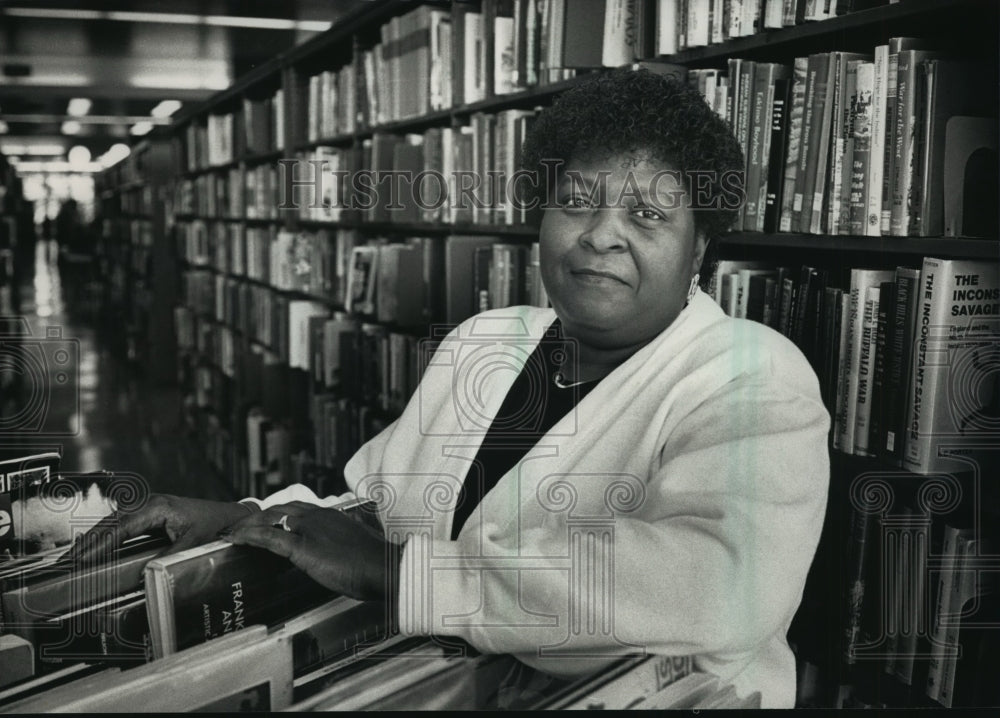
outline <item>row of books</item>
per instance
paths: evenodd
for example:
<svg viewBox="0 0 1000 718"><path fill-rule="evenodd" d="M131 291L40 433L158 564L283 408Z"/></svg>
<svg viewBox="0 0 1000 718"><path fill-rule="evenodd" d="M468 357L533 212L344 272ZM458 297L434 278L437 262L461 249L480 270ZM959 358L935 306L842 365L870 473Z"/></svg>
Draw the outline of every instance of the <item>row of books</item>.
<svg viewBox="0 0 1000 718"><path fill-rule="evenodd" d="M275 219L279 217L279 207L284 206L283 189L278 164L266 163L250 167L231 168L223 172L211 172L192 178L181 178L174 185L174 211L179 214L212 218L239 219Z"/></svg>
<svg viewBox="0 0 1000 718"><path fill-rule="evenodd" d="M425 5L393 18L379 28L381 42L359 51L352 63L310 76L304 96L305 139L315 141L463 105L572 77L577 68L617 67L650 58L804 22L824 20L846 12L881 4L878 0L842 0L836 4L802 0L661 0L655 3L632 0L587 0L580 2L525 0L496 0L480 11L473 6L456 5L451 13Z"/></svg>
<svg viewBox="0 0 1000 718"><path fill-rule="evenodd" d="M847 13L889 4L900 0L838 0L834 2L819 0L656 0L656 55L669 54L686 49L722 43L732 39L809 22L823 21Z"/></svg>
<svg viewBox="0 0 1000 718"><path fill-rule="evenodd" d="M116 208L119 213L135 215L151 215L153 211L153 190L151 186L147 185L140 186L116 192L112 199L116 202Z"/></svg>
<svg viewBox="0 0 1000 718"><path fill-rule="evenodd" d="M501 242L498 237L451 235L442 240L416 237L398 243L376 238L361 245L359 232L352 230L290 232L271 228L244 228L241 224L196 222L178 223L178 253L193 269L185 273L182 285L189 306L223 321L252 313L236 310L243 302L227 298L236 290L253 294L268 288L307 295L377 321L408 327L424 326L433 321L457 323L482 310L521 304L547 307L547 300L538 271L538 244L526 245ZM202 267L213 267L214 273L196 270ZM244 276L253 281L252 286L239 280ZM229 309L224 308L226 301L235 302Z"/></svg>
<svg viewBox="0 0 1000 718"><path fill-rule="evenodd" d="M272 96L261 98L242 97L239 107L230 112L208 115L204 123L194 120L186 127L178 149L179 157L184 159L186 171L194 171L230 163L249 154L260 154L282 149L284 145L284 125L285 121L284 92L279 87Z"/></svg>
<svg viewBox="0 0 1000 718"><path fill-rule="evenodd" d="M519 225L537 222L525 191L542 180L518 176L522 142L535 118L535 111L507 110L497 114L473 113L468 124L452 128L431 128L420 134L396 135L378 132L354 148L319 147L298 155L290 201L302 219L334 222L351 218L374 222L433 222Z"/></svg>
<svg viewBox="0 0 1000 718"><path fill-rule="evenodd" d="M994 677L987 666L1000 645L995 628L1000 617L1000 589L995 572L977 568L997 561L996 532L984 522L987 516L929 516L912 508L919 503L908 500L886 513L857 508L851 513L846 538L848 548L843 579L848 589L842 599L840 704L844 707L872 707L883 705L922 707L995 706L1000 698Z"/></svg>
<svg viewBox="0 0 1000 718"><path fill-rule="evenodd" d="M995 101L982 89L988 85L986 68L932 51L933 41L898 36L875 48L874 53L828 52L796 58L793 66L734 58L728 61L728 73L712 69L690 71L689 82L699 88L710 106L729 121L746 157L746 199L738 226L749 231L876 236L954 236L962 233L961 210L965 169L969 156L981 146L995 146ZM966 234L974 223L967 217Z"/></svg>
<svg viewBox="0 0 1000 718"><path fill-rule="evenodd" d="M720 261L714 289L716 299L730 315L761 321L789 336L802 350L819 375L822 392L833 417L832 447L850 454L874 456L923 475L948 468L948 458L938 455L938 447L967 444L987 435L995 428L990 417L991 395L989 349L996 341L1000 311L1000 271L995 261L934 259L924 258L922 268L899 267L895 270L850 269L849 285L837 286L840 280L822 269L804 265L796 277L789 268L769 268L761 262Z"/></svg>

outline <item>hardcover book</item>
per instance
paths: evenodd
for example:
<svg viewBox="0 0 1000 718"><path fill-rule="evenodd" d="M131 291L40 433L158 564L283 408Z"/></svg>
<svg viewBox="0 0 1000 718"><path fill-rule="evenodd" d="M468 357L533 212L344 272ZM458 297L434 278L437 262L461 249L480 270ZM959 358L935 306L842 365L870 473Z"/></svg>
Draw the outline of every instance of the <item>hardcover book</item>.
<svg viewBox="0 0 1000 718"><path fill-rule="evenodd" d="M971 444L996 435L995 408L998 388L994 361L1000 324L1000 269L995 261L953 260L925 257L921 274L914 361L909 390L904 467L921 474L946 470L950 462L940 453L941 449L962 450Z"/></svg>
<svg viewBox="0 0 1000 718"><path fill-rule="evenodd" d="M145 583L154 656L159 658L256 624L275 625L331 599L334 593L318 584L287 559L262 549L233 545L224 541L216 541L149 562L145 570ZM356 500L338 507L361 522L371 525L377 523L372 502Z"/></svg>

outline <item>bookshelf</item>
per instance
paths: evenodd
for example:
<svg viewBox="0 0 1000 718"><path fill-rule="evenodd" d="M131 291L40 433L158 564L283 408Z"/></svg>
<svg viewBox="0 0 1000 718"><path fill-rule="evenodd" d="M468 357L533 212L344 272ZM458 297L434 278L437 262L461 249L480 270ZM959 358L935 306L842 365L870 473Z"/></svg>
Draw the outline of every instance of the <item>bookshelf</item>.
<svg viewBox="0 0 1000 718"><path fill-rule="evenodd" d="M394 23L415 9L414 4L384 0L361 4L325 33L259 67L205 103L178 116L168 133L175 160L166 224L173 227L180 288L176 314L182 385L189 396L190 421L219 471L244 495L262 495L296 481L324 493L337 492L339 471L354 449L393 420L420 375L416 343L432 323L453 320L427 282L404 296L425 309L418 320L394 321L389 310L358 311L348 278L361 267L355 248L370 246L395 262L421 252L425 263L411 265L447 281L440 255L472 237L481 245L504 244L515 254L528 250L537 232L532 221L506 222L406 218L398 221L347 208L322 218L296 208L278 209L280 196L294 196L293 175L281 172L281 161L336 158L341 170L369 169L379 151L397 152L387 138L420 135L426 149L435 131L461 145L464 128L487 126L492 116L544 106L591 71L579 68L576 77L550 76L530 86L499 94L489 80L475 101L446 103L435 92L457 96L457 49L443 60L453 73L436 88L419 74L429 96L417 94L412 107L387 109L369 98L391 74L387 65L366 76L366 64L394 39ZM800 659L801 704L822 707L862 704L898 707L935 704L924 697L919 669L905 681L885 670L885 657L844 665L842 633L854 515L847 491L861 477L879 474L909 502L936 478L902 470L890 460L849 455L831 447L832 482L827 528L792 636ZM835 10L877 5L656 57L650 52L641 59L733 75L733 60L792 65L795 58L829 52L871 52L900 35L927 39L946 54L972 58L986 67L985 89L997 86L998 5L986 0L904 0L894 3L835 2ZM798 226L792 231L735 231L718 241L719 257L728 261L759 261L790 267L794 278L803 264L823 271L828 286L849 291L852 268L921 268L924 257L994 261L1000 256L996 231L981 237L864 236L827 231L807 232ZM427 3L454 23L468 10L492 19L506 3L486 1ZM288 279L286 261L267 252L282 241L298 244L310 258L308 271ZM966 468L953 474L964 491L985 487L985 473ZM483 34L484 67L494 68L495 32ZM936 584L930 561L921 595L932 604ZM966 505L949 520L975 519ZM316 118L310 106L332 111L330 118ZM941 521L934 521L931 539L939 542ZM997 99L985 91L995 119ZM919 639L926 642L930 630L923 624ZM825 346L810 347L819 359ZM895 505L884 515L899 516Z"/></svg>
<svg viewBox="0 0 1000 718"><path fill-rule="evenodd" d="M108 336L120 353L156 383L173 383L176 379L176 343L172 319L177 271L165 224L164 187L172 173L169 144L162 140L149 139L137 144L128 158L97 176L96 185L101 232L97 258L103 283L102 322Z"/></svg>

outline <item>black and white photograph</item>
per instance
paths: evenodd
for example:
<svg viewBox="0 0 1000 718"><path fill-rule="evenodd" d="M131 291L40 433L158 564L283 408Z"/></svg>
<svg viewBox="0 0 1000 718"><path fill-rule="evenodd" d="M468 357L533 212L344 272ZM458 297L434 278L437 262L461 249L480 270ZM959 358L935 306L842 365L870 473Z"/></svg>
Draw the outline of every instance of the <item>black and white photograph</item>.
<svg viewBox="0 0 1000 718"><path fill-rule="evenodd" d="M0 713L647 710L981 710L1000 709L1000 3L987 0L0 0Z"/></svg>

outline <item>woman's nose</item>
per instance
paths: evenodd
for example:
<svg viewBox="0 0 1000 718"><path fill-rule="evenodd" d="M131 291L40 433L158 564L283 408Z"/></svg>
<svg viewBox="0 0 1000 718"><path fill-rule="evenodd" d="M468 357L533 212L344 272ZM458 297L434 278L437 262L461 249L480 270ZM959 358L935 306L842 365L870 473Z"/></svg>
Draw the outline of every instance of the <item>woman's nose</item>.
<svg viewBox="0 0 1000 718"><path fill-rule="evenodd" d="M594 211L589 217L586 225L580 235L579 240L581 244L597 252L611 252L624 250L627 246L621 225L626 213L620 208L602 207Z"/></svg>

